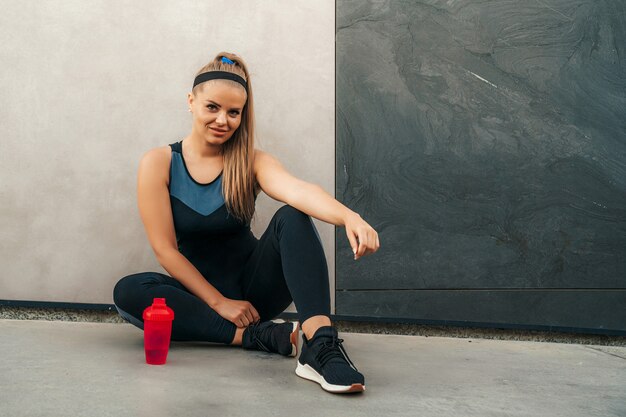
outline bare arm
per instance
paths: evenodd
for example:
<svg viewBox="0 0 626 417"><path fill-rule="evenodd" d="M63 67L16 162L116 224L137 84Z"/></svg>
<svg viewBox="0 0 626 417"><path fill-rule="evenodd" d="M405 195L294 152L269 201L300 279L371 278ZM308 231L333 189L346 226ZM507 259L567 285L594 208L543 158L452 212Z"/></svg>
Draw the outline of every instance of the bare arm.
<svg viewBox="0 0 626 417"><path fill-rule="evenodd" d="M302 181L303 184L295 190L289 204L314 217L322 221L338 226L345 226L346 221L351 217L360 218L359 214L353 211L335 199L319 185Z"/></svg>
<svg viewBox="0 0 626 417"><path fill-rule="evenodd" d="M347 219L351 217L359 217L359 215L335 199L317 184L307 182L290 174L274 156L266 152L256 150L255 157L255 173L258 181L265 193L275 200L284 202L322 221L338 226L344 226Z"/></svg>
<svg viewBox="0 0 626 417"><path fill-rule="evenodd" d="M363 256L376 252L380 246L378 234L359 214L353 211L335 199L319 185L307 182L295 177L288 172L277 159L267 152L256 150L255 157L255 172L259 183L263 191L273 199L284 202L313 217L336 226L344 226L346 234L355 255L355 260Z"/></svg>
<svg viewBox="0 0 626 417"><path fill-rule="evenodd" d="M356 260L363 256L376 252L380 246L378 234L359 214L351 210L335 199L320 186L316 184L303 182L292 194L292 196L288 203L302 211L318 219L337 226L344 226L346 234L354 253L354 259Z"/></svg>

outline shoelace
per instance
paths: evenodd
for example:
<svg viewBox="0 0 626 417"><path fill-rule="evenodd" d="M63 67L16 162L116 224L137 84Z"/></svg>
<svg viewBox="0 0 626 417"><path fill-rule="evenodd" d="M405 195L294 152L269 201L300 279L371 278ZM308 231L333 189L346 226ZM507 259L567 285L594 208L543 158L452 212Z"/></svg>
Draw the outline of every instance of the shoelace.
<svg viewBox="0 0 626 417"><path fill-rule="evenodd" d="M266 340L271 340L271 331L274 326L268 325L263 328L260 328L260 323L258 324L253 324L248 327L248 331L251 331L252 339L257 345L262 350L272 353L273 351L268 348L261 340L262 337L268 339Z"/></svg>
<svg viewBox="0 0 626 417"><path fill-rule="evenodd" d="M320 349L316 355L316 360L322 368L331 358L338 358L345 359L354 370L358 372L358 370L349 358L342 344L344 340L340 338L334 338L330 341L324 341L320 344L322 345Z"/></svg>

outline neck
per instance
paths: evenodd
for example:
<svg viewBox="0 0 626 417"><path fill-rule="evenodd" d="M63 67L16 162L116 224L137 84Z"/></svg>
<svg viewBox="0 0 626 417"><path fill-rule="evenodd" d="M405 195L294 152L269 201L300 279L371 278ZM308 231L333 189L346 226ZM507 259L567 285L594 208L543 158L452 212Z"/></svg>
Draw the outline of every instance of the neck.
<svg viewBox="0 0 626 417"><path fill-rule="evenodd" d="M192 133L184 139L185 143L185 149L189 156L196 158L212 158L221 157L222 145L216 145L209 143L203 138Z"/></svg>

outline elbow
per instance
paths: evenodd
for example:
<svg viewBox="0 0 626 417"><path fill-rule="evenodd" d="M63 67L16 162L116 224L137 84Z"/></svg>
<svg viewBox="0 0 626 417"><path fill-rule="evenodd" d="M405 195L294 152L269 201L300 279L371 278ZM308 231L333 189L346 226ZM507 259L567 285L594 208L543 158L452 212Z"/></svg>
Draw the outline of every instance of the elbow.
<svg viewBox="0 0 626 417"><path fill-rule="evenodd" d="M155 255L157 260L161 266L165 266L164 265L171 256L174 253L178 253L178 249L176 248L171 247L167 247L165 248L155 249Z"/></svg>

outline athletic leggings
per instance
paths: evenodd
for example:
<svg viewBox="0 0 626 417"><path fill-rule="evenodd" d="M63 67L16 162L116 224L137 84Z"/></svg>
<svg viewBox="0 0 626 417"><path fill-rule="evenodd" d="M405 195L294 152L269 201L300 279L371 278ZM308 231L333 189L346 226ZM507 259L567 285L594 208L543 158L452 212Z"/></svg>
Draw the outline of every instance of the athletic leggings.
<svg viewBox="0 0 626 417"><path fill-rule="evenodd" d="M315 315L330 315L330 295L328 271L324 252L318 232L310 216L286 204L276 212L249 258L243 266L240 280L242 297L236 298L249 301L258 311L261 321L271 320L286 309L293 300L301 323ZM143 310L150 305L155 297L166 298L166 303L174 310L175 318L172 324L172 341L200 341L229 343L233 341L237 326L221 316L174 278L158 272L143 272L127 276L118 281L113 291L114 303L121 317L143 330Z"/></svg>

